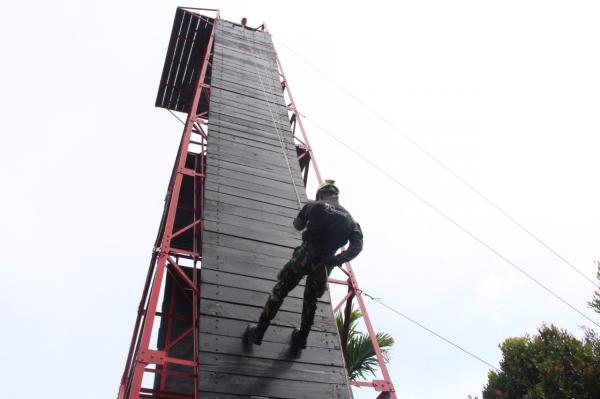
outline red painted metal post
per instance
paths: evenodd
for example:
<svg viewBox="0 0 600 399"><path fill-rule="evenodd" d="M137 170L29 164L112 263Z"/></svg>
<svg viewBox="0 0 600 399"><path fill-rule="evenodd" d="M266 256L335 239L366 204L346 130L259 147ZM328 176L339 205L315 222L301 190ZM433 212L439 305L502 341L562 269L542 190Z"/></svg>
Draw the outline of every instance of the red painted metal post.
<svg viewBox="0 0 600 399"><path fill-rule="evenodd" d="M310 154L310 159L313 166L318 183L322 184L323 181L316 160L314 153L303 125L301 115L298 110L295 104L291 90L288 83L279 57L277 52L275 50L275 55L280 74L283 80L282 84L283 88L287 91L288 96L290 100L289 110L295 115L296 122L300 128L303 137L307 152L311 153ZM267 24L263 24L264 31L268 32L266 25Z"/></svg>
<svg viewBox="0 0 600 399"><path fill-rule="evenodd" d="M204 54L199 76L194 91L193 99L190 106L170 184L168 202L157 242L157 247L153 254L133 334L132 341L119 391L119 399L138 399L142 397L171 397L164 389L168 363L194 367L194 384L195 388L192 397L197 398L198 355L197 346L198 310L196 304L199 295L198 288L197 263L200 258L197 240L200 229L203 209L203 195L200 198L200 203L194 202L194 219L189 228L193 229L193 247L191 252L177 249L176 253L188 253L193 259L193 279L189 279L181 269L177 261L172 259L173 249L171 245L172 239L186 229L174 231L175 218L184 175L192 176L196 185L198 179L204 180L204 163L205 151L204 140L201 145L200 158L200 173L187 169L186 165L192 134L196 129L196 124L205 122L202 116L196 115L202 92L208 94L209 86L205 83L215 34L215 25L219 18L218 10ZM157 311L159 298L168 264L193 292L192 328L194 332L194 348L193 361L168 357L168 351L159 351L150 349L150 341L156 317L160 317L165 314ZM160 372L156 369L151 369L146 366L151 363L161 366L161 381L159 390L142 388L142 382L145 372ZM167 325L167 349L171 343L170 320ZM201 184L203 194L204 185Z"/></svg>
<svg viewBox="0 0 600 399"><path fill-rule="evenodd" d="M362 386L369 386L374 388L381 393L378 398L384 398L397 399L395 391L380 347L376 338L376 333L371 323L370 318L354 273L350 263L346 263L347 270L342 269L348 276L348 281L344 281L331 278L328 280L332 283L348 285L349 289L348 293L336 308L337 311L344 301L346 302L345 314L348 314L351 309L352 303L352 299L356 296L371 342L376 353L376 357L384 380L374 380L370 382L363 382L353 383L353 385ZM293 114L292 119L300 128L302 134L303 140L298 140L303 143L302 147L305 148L310 155L310 160L316 175L317 183L322 184L323 180L315 157L307 135L303 125L301 116L294 101L289 84L285 75L278 53L275 50L275 55L279 69L280 74L283 80L282 84L283 90L287 92L290 102L288 108ZM263 24L263 29L268 32L265 24Z"/></svg>
<svg viewBox="0 0 600 399"><path fill-rule="evenodd" d="M350 262L345 264L349 273L349 281L352 286L354 292L362 314L363 314L363 319L370 337L374 350L375 350L380 369L386 383L389 388L386 392L389 392L389 397L392 399L397 399L393 386L381 349L377 341L376 333L371 323L369 315L362 296L362 291L361 291L351 265Z"/></svg>

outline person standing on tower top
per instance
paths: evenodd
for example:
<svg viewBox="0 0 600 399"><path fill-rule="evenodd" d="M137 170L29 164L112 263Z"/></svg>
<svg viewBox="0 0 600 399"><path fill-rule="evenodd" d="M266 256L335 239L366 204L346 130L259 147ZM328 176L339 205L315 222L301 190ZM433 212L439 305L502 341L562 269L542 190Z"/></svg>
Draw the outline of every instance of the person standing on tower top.
<svg viewBox="0 0 600 399"><path fill-rule="evenodd" d="M326 180L316 192L316 200L306 203L292 223L298 231L305 230L302 234L302 244L294 250L292 258L287 262L277 276L277 282L273 288L256 325L248 325L243 336L244 344L252 343L261 345L264 334L288 293L298 285L303 276L307 276L305 287L300 329L294 329L292 336L292 349L305 349L308 335L314 319L318 299L323 295L327 288L328 277L333 268L353 259L362 251L363 235L359 224L355 221L347 210L341 206L338 200L339 190L335 185L333 180ZM336 255L337 250L349 242L348 248Z"/></svg>

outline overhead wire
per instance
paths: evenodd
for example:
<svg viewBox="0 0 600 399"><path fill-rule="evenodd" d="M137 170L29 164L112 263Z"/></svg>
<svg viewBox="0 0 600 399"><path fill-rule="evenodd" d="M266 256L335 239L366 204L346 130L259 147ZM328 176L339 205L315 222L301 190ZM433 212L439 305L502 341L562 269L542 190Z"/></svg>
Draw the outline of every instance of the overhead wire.
<svg viewBox="0 0 600 399"><path fill-rule="evenodd" d="M561 255L548 244L536 235L502 208L447 165L406 133L398 128L386 118L321 70L279 39L274 37L277 41L340 90L347 95L393 130L398 133L428 157L495 209L503 215L565 264L597 288L600 288L600 285Z"/></svg>
<svg viewBox="0 0 600 399"><path fill-rule="evenodd" d="M433 210L441 216L475 240L505 262L564 304L596 326L600 327L600 324L595 321L541 282L524 270L493 247L475 234L438 208L419 194L401 182L394 176L366 157L358 151L338 138L326 129L307 116L302 114L302 116L321 131L351 152L387 178Z"/></svg>
<svg viewBox="0 0 600 399"><path fill-rule="evenodd" d="M449 344L493 369L499 372L501 371L498 368L475 354L438 333L389 305L385 303L379 298L373 296L363 290L359 291L367 297L400 316L415 325L421 328L445 342Z"/></svg>

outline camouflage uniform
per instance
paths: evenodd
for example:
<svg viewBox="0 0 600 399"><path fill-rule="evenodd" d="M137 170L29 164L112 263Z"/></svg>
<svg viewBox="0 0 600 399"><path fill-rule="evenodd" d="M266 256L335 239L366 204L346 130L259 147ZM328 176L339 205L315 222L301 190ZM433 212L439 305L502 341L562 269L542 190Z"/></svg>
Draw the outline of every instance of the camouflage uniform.
<svg viewBox="0 0 600 399"><path fill-rule="evenodd" d="M304 230L302 236L303 244L295 249L292 257L278 274L277 281L267 301L256 326L248 326L244 335L244 343L252 342L260 346L265 331L276 314L285 298L292 289L297 286L303 277L307 276L304 294L303 306L300 330L292 333L292 341L303 348L313 322L318 298L322 296L326 290L328 277L335 266L339 266L357 256L362 250L362 233L359 224L355 222L350 213L341 206L337 200L337 194L327 198L307 203L301 210L292 223L297 230ZM349 242L349 246L339 254L335 255L336 251Z"/></svg>
<svg viewBox="0 0 600 399"><path fill-rule="evenodd" d="M300 330L307 333L310 329L313 323L318 299L323 295L327 288L327 280L329 275L335 266L327 266L320 261L329 254L323 254L316 246L304 241L301 246L297 247L294 251L292 258L286 264L278 274L276 283L267 301L259 320L259 323L268 323L274 318L284 299L292 289L294 289L305 275L307 276L304 294L301 324Z"/></svg>

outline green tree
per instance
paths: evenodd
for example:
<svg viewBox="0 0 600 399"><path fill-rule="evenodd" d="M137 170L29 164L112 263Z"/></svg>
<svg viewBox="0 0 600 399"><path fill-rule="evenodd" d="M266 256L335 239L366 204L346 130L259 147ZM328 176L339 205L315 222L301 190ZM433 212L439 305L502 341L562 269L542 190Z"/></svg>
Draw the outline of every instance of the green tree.
<svg viewBox="0 0 600 399"><path fill-rule="evenodd" d="M587 399L600 398L600 342L594 334L587 334L583 340L579 340L567 332L552 325L543 325L536 335L506 339L500 346L503 356L500 366L500 371L490 371L488 375L488 383L483 392L483 399L535 399L539 398L550 399Z"/></svg>
<svg viewBox="0 0 600 399"><path fill-rule="evenodd" d="M489 371L488 376L488 383L483 392L483 399L595 399L600 398L600 336L598 332L586 327L584 339L579 340L565 330L560 329L553 325L544 325L538 329L538 334L506 339L500 346L503 356L499 371ZM600 290L596 290L589 305L595 312L600 313ZM598 269L597 277L600 283L600 262L596 262Z"/></svg>
<svg viewBox="0 0 600 399"><path fill-rule="evenodd" d="M376 369L378 364L373 346L368 334L357 331L358 322L363 316L359 309L353 307L349 319L349 329L346 350L344 354L348 375L351 380L364 379L370 374L375 374ZM394 343L394 339L389 334L380 332L375 335L386 363L389 362L389 356L390 350ZM337 312L336 316L336 320L338 331L342 332L344 323L344 318L342 312Z"/></svg>
<svg viewBox="0 0 600 399"><path fill-rule="evenodd" d="M600 288L596 290L595 289L592 300L588 303L589 305L595 312L600 314ZM595 261L596 265L598 269L597 272L597 278L600 283L600 261Z"/></svg>

